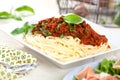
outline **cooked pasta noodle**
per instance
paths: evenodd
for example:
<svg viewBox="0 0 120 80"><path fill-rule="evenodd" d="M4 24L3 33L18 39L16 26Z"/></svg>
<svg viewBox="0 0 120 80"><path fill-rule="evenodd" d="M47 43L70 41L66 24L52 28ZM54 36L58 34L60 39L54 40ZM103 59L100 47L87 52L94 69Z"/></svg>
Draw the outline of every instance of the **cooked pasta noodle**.
<svg viewBox="0 0 120 80"><path fill-rule="evenodd" d="M56 37L50 36L45 37L39 34L34 35L30 34L27 34L24 39L25 41L26 42L31 45L43 51L44 53L42 54L46 54L58 60L63 62L67 62L73 60L82 58L87 56L90 55L96 54L100 52L108 50L108 46L109 46L108 42L106 43L101 44L100 46L86 45L80 42L82 41L78 38L74 38L71 36L66 36L63 38Z"/></svg>
<svg viewBox="0 0 120 80"><path fill-rule="evenodd" d="M68 18L68 21L65 20L66 16L62 16L61 16L57 18L53 17L42 20L39 21L31 31L30 34L27 34L24 39L27 43L43 51L43 54L47 54L47 55L52 57L60 61L65 62L71 61L73 60L82 58L87 56L90 55L96 54L100 52L105 51L110 48L107 37L105 35L101 35L92 29L92 28L84 19L82 23L68 23L69 20L73 19L73 22L75 17L80 18L80 17L74 14L72 14L67 16ZM73 18L69 18L70 16ZM73 17L74 15L74 19Z"/></svg>

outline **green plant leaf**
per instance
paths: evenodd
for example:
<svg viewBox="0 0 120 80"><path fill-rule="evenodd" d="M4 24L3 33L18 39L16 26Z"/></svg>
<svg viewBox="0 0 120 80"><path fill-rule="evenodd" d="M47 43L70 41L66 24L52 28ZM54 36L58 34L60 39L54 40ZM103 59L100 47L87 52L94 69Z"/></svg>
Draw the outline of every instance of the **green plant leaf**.
<svg viewBox="0 0 120 80"><path fill-rule="evenodd" d="M1 12L0 13L0 19L6 19L13 18L13 15L12 14L5 11Z"/></svg>
<svg viewBox="0 0 120 80"><path fill-rule="evenodd" d="M77 31L73 29L70 29L70 32L74 32L77 33Z"/></svg>
<svg viewBox="0 0 120 80"><path fill-rule="evenodd" d="M18 16L14 15L13 14L13 19L20 21L22 21L22 18Z"/></svg>
<svg viewBox="0 0 120 80"><path fill-rule="evenodd" d="M105 59L103 59L99 64L94 70L95 70L95 72L99 73L103 72L113 75L118 75L120 71L120 69L117 73L116 69L113 68L113 66L115 62L116 61Z"/></svg>
<svg viewBox="0 0 120 80"><path fill-rule="evenodd" d="M23 14L22 17L20 14L19 16L15 14L13 14L10 12L9 12L4 11L0 12L0 19L14 19L20 21L22 21ZM36 13L33 11L35 10L30 7L26 5L16 8L14 12L16 11L20 13L20 12L25 11L27 11L33 14ZM21 14L22 14L22 13L21 12ZM27 15L28 17L28 14Z"/></svg>
<svg viewBox="0 0 120 80"><path fill-rule="evenodd" d="M45 36L50 36L51 34L52 33L48 30L44 30L46 29L42 28L40 29Z"/></svg>
<svg viewBox="0 0 120 80"><path fill-rule="evenodd" d="M79 16L75 14L70 14L68 15L67 15L63 17L64 21L68 23L69 24L78 24L83 22L82 18Z"/></svg>
<svg viewBox="0 0 120 80"><path fill-rule="evenodd" d="M22 19L22 18L12 14L4 11L2 12L0 12L0 19L13 19L21 21Z"/></svg>
<svg viewBox="0 0 120 80"><path fill-rule="evenodd" d="M33 8L29 6L25 5L20 7L19 7L15 9L15 11L22 12L22 11L26 11L30 12L34 14L35 13Z"/></svg>
<svg viewBox="0 0 120 80"><path fill-rule="evenodd" d="M27 34L29 30L33 29L35 25L34 24L30 24L27 22L23 25L24 31L24 33Z"/></svg>
<svg viewBox="0 0 120 80"><path fill-rule="evenodd" d="M18 28L14 29L11 33L13 35L20 34L24 32L24 29L22 28Z"/></svg>
<svg viewBox="0 0 120 80"><path fill-rule="evenodd" d="M12 31L11 34L13 35L17 35L23 33L26 35L28 32L30 30L34 28L35 24L30 24L27 22L25 23L24 24L21 28L17 28Z"/></svg>
<svg viewBox="0 0 120 80"><path fill-rule="evenodd" d="M64 34L62 34L58 37L63 38L64 38Z"/></svg>

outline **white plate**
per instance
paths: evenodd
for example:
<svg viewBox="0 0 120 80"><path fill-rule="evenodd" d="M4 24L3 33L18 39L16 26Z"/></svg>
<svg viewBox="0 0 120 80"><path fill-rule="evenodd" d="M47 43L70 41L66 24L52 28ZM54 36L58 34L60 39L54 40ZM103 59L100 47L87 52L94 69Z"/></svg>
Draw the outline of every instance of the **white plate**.
<svg viewBox="0 0 120 80"><path fill-rule="evenodd" d="M85 67L90 66L93 68L94 68L98 65L100 61L96 62L98 61L94 62L92 62L88 64L83 65L76 68L67 74L63 79L64 80L73 80L73 77L79 72L85 68Z"/></svg>
<svg viewBox="0 0 120 80"><path fill-rule="evenodd" d="M59 67L62 68L67 68L76 66L80 65L79 66L84 64L87 63L94 61L94 60L104 58L108 56L113 54L116 51L120 49L120 41L119 43L120 39L120 34L112 33L112 31L108 30L108 29L94 23L87 20L85 21L89 24L90 24L93 29L101 31L99 32L104 35L108 38L111 48L110 50L103 52L101 52L101 53L90 56L88 56L84 58L68 62L61 62L45 54L42 54L43 52L39 50L38 50L30 45L26 43L22 40L22 35L14 36L10 34L11 31L18 27L20 27L26 22L21 22L11 23L7 25L1 26L0 28L10 36L14 38L15 39L20 42L28 48L29 48L35 51L35 54L41 58L42 57L43 59L44 57L46 61L47 60L53 63ZM31 22L29 23L34 22L32 23L36 22L37 24L37 19L36 21L34 20L28 22Z"/></svg>

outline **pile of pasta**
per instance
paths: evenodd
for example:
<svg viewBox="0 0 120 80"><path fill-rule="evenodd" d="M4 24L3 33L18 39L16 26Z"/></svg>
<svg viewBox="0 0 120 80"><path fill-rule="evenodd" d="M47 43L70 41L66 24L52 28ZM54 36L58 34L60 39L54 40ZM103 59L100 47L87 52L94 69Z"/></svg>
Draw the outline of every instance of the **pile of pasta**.
<svg viewBox="0 0 120 80"><path fill-rule="evenodd" d="M97 46L87 45L81 44L81 42L79 38L74 38L71 36L67 36L63 38L49 36L47 37L41 36L43 35L38 34L34 35L31 34L27 35L26 36L24 39L25 41L26 42L31 45L44 52L43 54L46 54L58 60L63 62L67 62L73 60L82 58L88 56L88 55L92 55L98 53L102 51L106 51L108 49L108 45L110 44L106 43L99 45L101 46Z"/></svg>
<svg viewBox="0 0 120 80"><path fill-rule="evenodd" d="M110 47L107 38L103 35L101 35L94 31L89 24L87 24L84 20L83 23L71 25L64 21L63 16L62 16L58 18L53 17L39 21L36 25L32 30L31 32L27 34L24 38L24 41L40 50L44 51L43 52L43 54L46 54L60 61L65 62L71 61L74 60L83 58L87 56L93 55L106 50L110 49Z"/></svg>

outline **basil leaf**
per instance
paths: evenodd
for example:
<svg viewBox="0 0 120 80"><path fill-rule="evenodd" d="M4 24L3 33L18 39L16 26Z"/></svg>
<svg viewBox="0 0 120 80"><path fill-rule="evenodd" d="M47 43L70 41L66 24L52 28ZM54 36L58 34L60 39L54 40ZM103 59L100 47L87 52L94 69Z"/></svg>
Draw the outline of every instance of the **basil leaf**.
<svg viewBox="0 0 120 80"><path fill-rule="evenodd" d="M22 18L18 16L14 15L13 14L13 19L20 21L22 21Z"/></svg>
<svg viewBox="0 0 120 80"><path fill-rule="evenodd" d="M24 6L19 7L15 9L15 11L22 12L22 11L26 11L30 12L34 14L35 13L33 8L29 7L31 6L24 5Z"/></svg>
<svg viewBox="0 0 120 80"><path fill-rule="evenodd" d="M21 17L19 16L16 16L16 15L9 12L3 11L4 12L0 12L0 19L11 19L9 18L17 20L22 21L22 18L20 18L23 17L23 15L21 15ZM30 7L26 5L19 7L15 9L15 11L20 12L24 11L28 11L34 14L35 13L33 9ZM28 17L28 14L27 15Z"/></svg>
<svg viewBox="0 0 120 80"><path fill-rule="evenodd" d="M27 22L25 23L24 24L21 28L17 28L12 31L11 34L14 35L20 34L23 33L26 35L28 32L30 30L34 28L35 24L31 24L31 25Z"/></svg>
<svg viewBox="0 0 120 80"><path fill-rule="evenodd" d="M13 15L10 13L3 11L4 12L0 12L0 19L6 19L13 18Z"/></svg>
<svg viewBox="0 0 120 80"><path fill-rule="evenodd" d="M28 22L26 22L23 27L24 27L24 33L27 34L29 30L33 29L35 25L36 24L31 24L30 26Z"/></svg>
<svg viewBox="0 0 120 80"><path fill-rule="evenodd" d="M77 31L73 29L70 29L70 32L74 32L77 33Z"/></svg>
<svg viewBox="0 0 120 80"><path fill-rule="evenodd" d="M45 36L50 36L51 34L52 33L48 31L50 30L44 30L46 29L42 28L40 29Z"/></svg>
<svg viewBox="0 0 120 80"><path fill-rule="evenodd" d="M14 29L11 33L13 35L20 34L24 32L24 28L18 28Z"/></svg>
<svg viewBox="0 0 120 80"><path fill-rule="evenodd" d="M74 24L68 23L68 26L72 28L76 25Z"/></svg>
<svg viewBox="0 0 120 80"><path fill-rule="evenodd" d="M71 14L67 15L63 17L64 21L70 24L78 24L83 22L82 18L79 16L75 14Z"/></svg>
<svg viewBox="0 0 120 80"><path fill-rule="evenodd" d="M0 12L0 19L11 19L9 18L21 21L22 19L22 18L12 14L4 11L2 12Z"/></svg>
<svg viewBox="0 0 120 80"><path fill-rule="evenodd" d="M24 27L24 33L27 34L29 29L29 25L28 22L26 22L23 27Z"/></svg>
<svg viewBox="0 0 120 80"><path fill-rule="evenodd" d="M62 34L61 33L60 38L64 38L64 34Z"/></svg>

